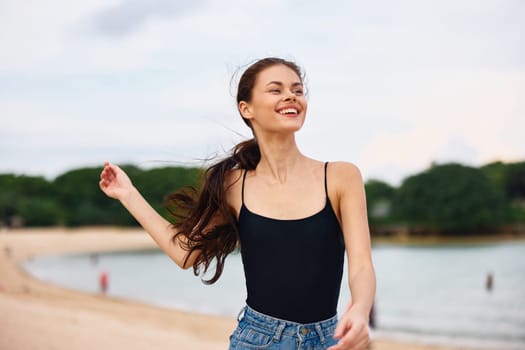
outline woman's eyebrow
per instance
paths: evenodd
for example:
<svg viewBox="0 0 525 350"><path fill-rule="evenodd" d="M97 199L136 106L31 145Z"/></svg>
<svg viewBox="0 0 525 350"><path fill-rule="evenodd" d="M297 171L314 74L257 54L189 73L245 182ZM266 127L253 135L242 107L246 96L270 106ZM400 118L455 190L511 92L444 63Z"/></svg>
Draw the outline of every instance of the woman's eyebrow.
<svg viewBox="0 0 525 350"><path fill-rule="evenodd" d="M267 82L266 86L273 84L280 86L281 86L285 85L281 82L279 81L272 81L268 83ZM300 82L296 82L292 84L292 87L300 86L304 85Z"/></svg>

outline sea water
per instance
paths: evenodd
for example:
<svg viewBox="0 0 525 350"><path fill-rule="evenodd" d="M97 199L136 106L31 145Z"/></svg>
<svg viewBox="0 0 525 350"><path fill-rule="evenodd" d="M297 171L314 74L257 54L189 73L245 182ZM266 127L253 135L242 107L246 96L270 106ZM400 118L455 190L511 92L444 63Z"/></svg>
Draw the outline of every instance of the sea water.
<svg viewBox="0 0 525 350"><path fill-rule="evenodd" d="M383 244L374 246L372 251L377 280L375 315L377 325L372 337L386 337L406 341L460 346L478 349L525 349L525 242L517 241L492 244L462 245L406 246ZM212 285L206 285L189 270L181 270L162 252L155 250L134 252L78 255L63 255L38 258L25 262L25 268L32 274L42 280L65 287L99 294L99 276L104 270L109 276L107 295L140 301L160 306L203 313L235 317L244 304L246 297L244 277L240 255L233 252L227 259L224 272L218 282ZM350 297L345 266L338 313L342 314ZM490 291L485 286L488 273L493 274L493 287Z"/></svg>

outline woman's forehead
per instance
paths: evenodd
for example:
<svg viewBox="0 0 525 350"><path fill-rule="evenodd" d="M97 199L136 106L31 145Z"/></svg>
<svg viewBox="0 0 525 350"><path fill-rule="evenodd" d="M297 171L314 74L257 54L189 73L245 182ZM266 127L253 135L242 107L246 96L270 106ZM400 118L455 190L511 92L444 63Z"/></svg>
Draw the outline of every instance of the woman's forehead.
<svg viewBox="0 0 525 350"><path fill-rule="evenodd" d="M289 84L302 83L301 79L293 69L284 65L274 65L263 70L258 74L256 82L257 85L267 85L273 82L279 82L285 84Z"/></svg>

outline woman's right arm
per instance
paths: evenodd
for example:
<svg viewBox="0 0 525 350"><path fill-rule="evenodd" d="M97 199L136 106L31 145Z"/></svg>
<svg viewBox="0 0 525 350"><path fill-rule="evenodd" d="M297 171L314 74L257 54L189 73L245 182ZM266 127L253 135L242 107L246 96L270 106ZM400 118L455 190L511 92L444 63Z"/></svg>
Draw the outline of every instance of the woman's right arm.
<svg viewBox="0 0 525 350"><path fill-rule="evenodd" d="M124 171L119 167L108 162L106 162L100 176L101 179L99 183L101 190L109 197L119 200L122 204L169 257L179 266L184 269L191 267L199 252L193 252L186 264L183 263L189 251L182 248L179 236L176 243L172 239L173 235L177 232L173 226L157 212L150 205L133 185L131 181Z"/></svg>

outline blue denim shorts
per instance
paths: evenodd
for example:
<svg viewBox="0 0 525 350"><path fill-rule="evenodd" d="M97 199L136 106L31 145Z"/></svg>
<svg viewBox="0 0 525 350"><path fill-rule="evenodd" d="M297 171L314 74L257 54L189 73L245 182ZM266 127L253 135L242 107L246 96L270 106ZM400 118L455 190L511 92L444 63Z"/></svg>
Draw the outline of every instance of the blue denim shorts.
<svg viewBox="0 0 525 350"><path fill-rule="evenodd" d="M238 319L238 326L230 337L230 345L229 350L258 350L262 349L269 350L290 349L313 350L324 350L331 346L336 344L337 340L333 338L334 333L337 323L337 315L329 319L315 323L305 324L301 324L272 317L258 312L246 305L239 314Z"/></svg>

